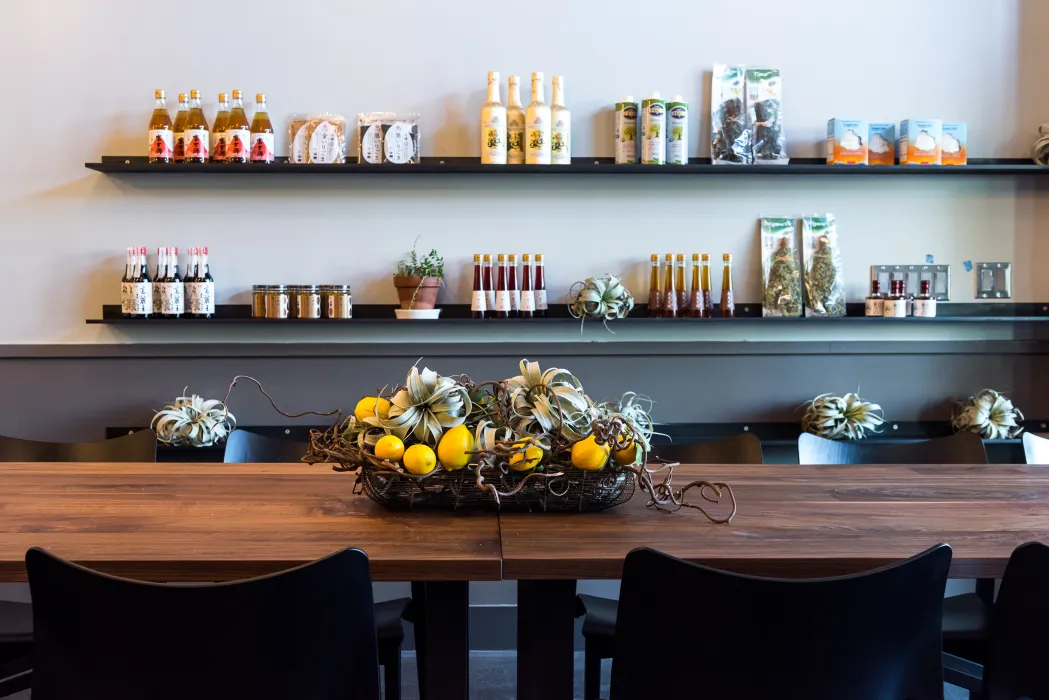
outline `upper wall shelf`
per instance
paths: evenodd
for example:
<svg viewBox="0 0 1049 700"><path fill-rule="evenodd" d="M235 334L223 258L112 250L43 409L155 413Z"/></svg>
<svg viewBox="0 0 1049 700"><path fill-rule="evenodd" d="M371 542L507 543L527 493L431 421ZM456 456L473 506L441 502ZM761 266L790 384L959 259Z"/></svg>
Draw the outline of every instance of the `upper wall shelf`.
<svg viewBox="0 0 1049 700"><path fill-rule="evenodd" d="M442 174L528 174L561 175L570 174L633 175L720 175L735 176L758 175L816 175L849 176L882 175L911 176L916 175L969 176L1049 176L1049 167L1039 166L1026 159L971 159L968 166L828 166L822 159L794 158L789 165L713 165L706 159L694 159L686 166L616 165L612 158L574 158L571 165L482 165L478 158L444 157L425 157L417 165L380 165L352 163L329 165L293 164L282 158L270 165L250 164L150 164L145 156L102 156L101 162L85 164L87 168L112 175L131 174L174 175L207 174L295 175L310 174L344 175L361 174L433 175Z"/></svg>

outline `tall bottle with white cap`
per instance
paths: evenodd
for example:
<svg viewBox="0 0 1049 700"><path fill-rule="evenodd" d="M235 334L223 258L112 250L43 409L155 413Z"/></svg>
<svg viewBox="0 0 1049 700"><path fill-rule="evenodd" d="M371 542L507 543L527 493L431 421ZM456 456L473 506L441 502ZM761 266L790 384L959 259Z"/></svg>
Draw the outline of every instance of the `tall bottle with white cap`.
<svg viewBox="0 0 1049 700"><path fill-rule="evenodd" d="M551 164L551 108L545 103L544 82L544 73L535 71L532 75L532 99L526 111L526 164Z"/></svg>
<svg viewBox="0 0 1049 700"><path fill-rule="evenodd" d="M488 93L486 103L482 106L481 119L481 163L486 164L507 164L507 108L501 103L499 86L500 76L499 72L488 72Z"/></svg>
<svg viewBox="0 0 1049 700"><path fill-rule="evenodd" d="M564 90L564 76L554 76L552 80L553 84L553 97L551 109L551 160L553 164L571 164L571 112L565 107Z"/></svg>
<svg viewBox="0 0 1049 700"><path fill-rule="evenodd" d="M525 111L522 106L520 97L519 76L510 76L508 83L508 102L506 110L507 136L507 164L525 164Z"/></svg>
<svg viewBox="0 0 1049 700"><path fill-rule="evenodd" d="M688 143L688 106L681 95L675 95L667 105L667 146L666 163L676 165L687 165L689 152Z"/></svg>
<svg viewBox="0 0 1049 700"><path fill-rule="evenodd" d="M666 104L660 97L660 93L654 91L642 102L641 115L641 145L642 149L641 162L647 165L663 165L666 161Z"/></svg>

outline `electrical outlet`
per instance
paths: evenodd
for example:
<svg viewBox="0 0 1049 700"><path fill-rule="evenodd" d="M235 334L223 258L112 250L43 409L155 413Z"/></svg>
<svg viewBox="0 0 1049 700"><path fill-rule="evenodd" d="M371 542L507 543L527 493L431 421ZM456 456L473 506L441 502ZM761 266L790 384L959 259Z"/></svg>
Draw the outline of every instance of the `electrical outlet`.
<svg viewBox="0 0 1049 700"><path fill-rule="evenodd" d="M1007 299L1012 297L1011 262L977 262L975 268L976 299Z"/></svg>
<svg viewBox="0 0 1049 700"><path fill-rule="evenodd" d="M938 301L950 301L950 265L932 264L921 264L917 265L871 265L871 279L879 281L881 291L886 294L890 292L891 286L890 282L894 280L903 280L906 294L911 295L916 295L920 293L921 281L930 280L931 295Z"/></svg>

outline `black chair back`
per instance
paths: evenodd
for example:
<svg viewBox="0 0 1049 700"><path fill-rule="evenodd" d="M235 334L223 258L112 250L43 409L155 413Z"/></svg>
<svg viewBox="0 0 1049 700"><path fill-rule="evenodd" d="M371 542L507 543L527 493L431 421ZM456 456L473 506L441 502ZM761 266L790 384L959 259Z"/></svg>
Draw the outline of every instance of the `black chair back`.
<svg viewBox="0 0 1049 700"><path fill-rule="evenodd" d="M362 550L348 549L302 567L269 576L233 583L181 586L138 582L97 573L35 548L25 554L34 612L33 700L163 700L251 698L255 700L344 700L350 698L378 699L379 671L369 562Z"/></svg>
<svg viewBox="0 0 1049 700"><path fill-rule="evenodd" d="M1049 440L1044 437L1030 433L1024 433L1022 438L1026 463L1030 465L1049 465Z"/></svg>
<svg viewBox="0 0 1049 700"><path fill-rule="evenodd" d="M1049 597L1045 594L1049 583L1049 547L1039 543L1027 543L1014 550L1007 566L992 613L988 657L984 673L984 699L989 700L1015 700L1020 697L1035 700L1049 700L1049 676L1044 665L1049 655Z"/></svg>
<svg viewBox="0 0 1049 700"><path fill-rule="evenodd" d="M803 698L810 700L942 699L941 640L942 600L951 559L951 548L943 543L903 562L869 572L835 578L802 580L761 578L729 573L682 561L650 549L636 549L626 557L617 620L610 700L644 700L656 698Z"/></svg>
<svg viewBox="0 0 1049 700"><path fill-rule="evenodd" d="M249 431L238 429L228 435L223 462L228 463L277 463L300 462L302 458L307 452L308 444L287 440L272 439Z"/></svg>
<svg viewBox="0 0 1049 700"><path fill-rule="evenodd" d="M860 441L838 441L826 439L807 433L801 434L798 439L799 463L806 465L851 464L988 464L987 455L981 438L976 434L965 432L941 438L909 443L894 444Z"/></svg>
<svg viewBox="0 0 1049 700"><path fill-rule="evenodd" d="M0 436L0 462L156 462L156 437L152 430L140 430L128 435L97 442L67 443L57 443L36 441L10 437Z"/></svg>
<svg viewBox="0 0 1049 700"><path fill-rule="evenodd" d="M663 460L679 462L685 464L761 464L763 460L760 440L752 433L743 433L728 438L692 443L677 443L652 446L651 454Z"/></svg>

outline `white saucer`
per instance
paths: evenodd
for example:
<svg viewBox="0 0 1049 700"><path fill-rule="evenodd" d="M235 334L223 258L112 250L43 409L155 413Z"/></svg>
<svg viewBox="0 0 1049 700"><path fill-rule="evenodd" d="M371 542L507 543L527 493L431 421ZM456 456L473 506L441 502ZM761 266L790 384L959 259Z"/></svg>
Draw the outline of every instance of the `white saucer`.
<svg viewBox="0 0 1049 700"><path fill-rule="evenodd" d="M416 310L395 309L397 319L404 320L431 320L438 319L440 315L441 309L437 308L436 309Z"/></svg>

